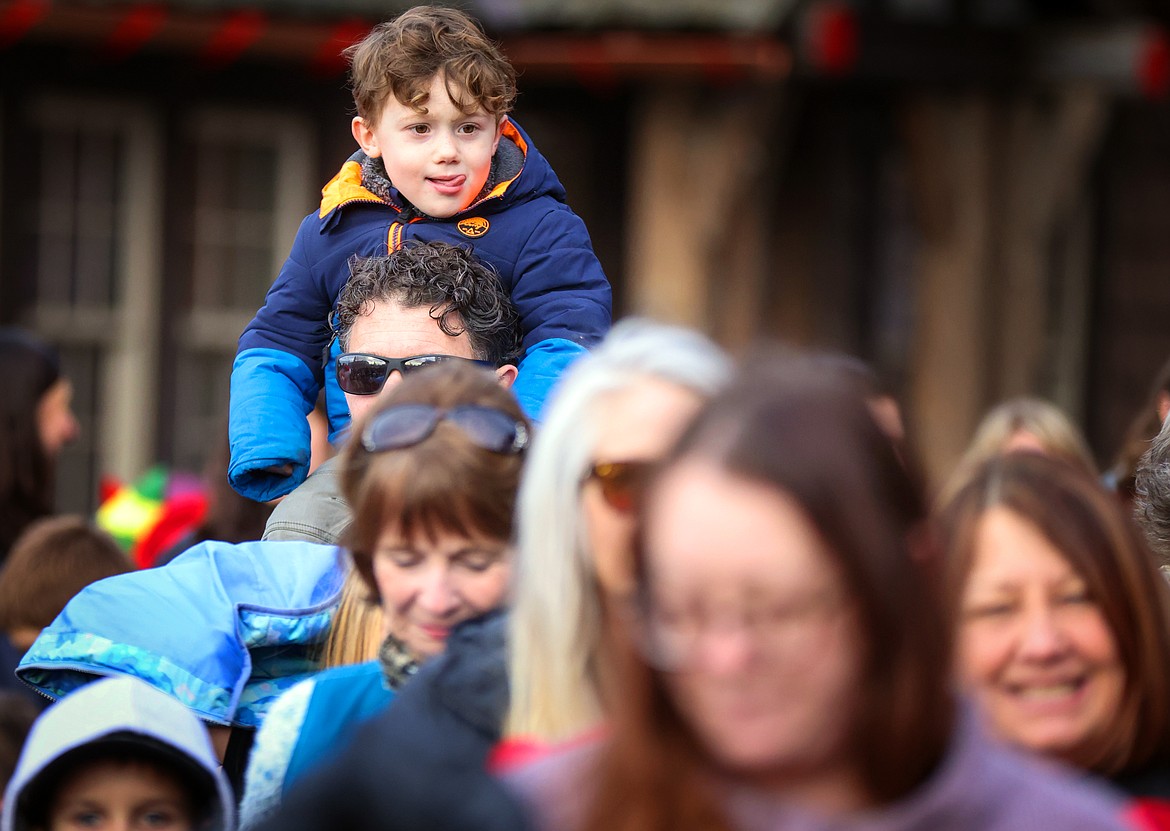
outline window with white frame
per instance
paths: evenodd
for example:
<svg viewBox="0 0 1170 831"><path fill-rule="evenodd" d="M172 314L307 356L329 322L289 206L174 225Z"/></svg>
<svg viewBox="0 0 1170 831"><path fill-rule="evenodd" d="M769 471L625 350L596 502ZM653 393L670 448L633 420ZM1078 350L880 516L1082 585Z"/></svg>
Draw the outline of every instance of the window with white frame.
<svg viewBox="0 0 1170 831"><path fill-rule="evenodd" d="M210 450L225 440L230 371L240 333L260 306L289 249L300 221L314 207L313 198L321 183L314 181L310 127L303 118L290 113L208 108L190 112L183 131L191 143L183 162L192 165L191 225L183 231L191 265L192 281L189 304L181 313L176 332L177 345L174 442L171 452L176 467L200 470Z"/></svg>
<svg viewBox="0 0 1170 831"><path fill-rule="evenodd" d="M63 369L75 386L75 407L82 425L81 439L63 453L58 465L58 506L60 510L89 511L95 507L101 474L127 479L137 476L152 460L155 408L160 233L159 131L157 121L147 109L132 102L45 95L34 101L27 112L28 123L38 136L38 178L34 227L35 294L25 311L24 321L61 349Z"/></svg>

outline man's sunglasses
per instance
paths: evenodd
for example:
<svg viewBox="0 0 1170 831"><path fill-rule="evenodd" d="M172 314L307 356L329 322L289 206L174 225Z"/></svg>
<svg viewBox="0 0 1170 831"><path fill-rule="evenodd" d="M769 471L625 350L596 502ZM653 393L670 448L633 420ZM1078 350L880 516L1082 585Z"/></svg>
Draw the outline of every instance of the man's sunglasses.
<svg viewBox="0 0 1170 831"><path fill-rule="evenodd" d="M623 462L600 462L593 465L587 473L586 480L596 480L599 484L603 498L610 507L622 513L629 513L635 510L639 505L644 487L654 462L646 461L625 461Z"/></svg>
<svg viewBox="0 0 1170 831"><path fill-rule="evenodd" d="M351 352L338 355L336 363L336 376L339 386L344 392L355 395L375 395L382 389L391 372L398 371L405 375L423 368L451 361L462 361L490 368L496 368L492 362L439 354L420 355L404 358L389 358L371 354Z"/></svg>
<svg viewBox="0 0 1170 831"><path fill-rule="evenodd" d="M478 447L491 452L510 455L522 452L529 444L529 430L524 422L500 410L480 405L467 405L446 409L424 404L404 404L390 407L375 414L361 432L361 445L370 453L406 448L421 443L433 433L439 422L446 420L456 425L470 441Z"/></svg>

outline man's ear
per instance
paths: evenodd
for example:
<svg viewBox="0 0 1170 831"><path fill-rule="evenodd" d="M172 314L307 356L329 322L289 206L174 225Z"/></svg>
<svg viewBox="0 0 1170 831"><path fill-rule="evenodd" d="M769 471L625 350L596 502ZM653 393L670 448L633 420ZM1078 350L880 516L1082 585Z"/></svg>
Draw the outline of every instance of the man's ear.
<svg viewBox="0 0 1170 831"><path fill-rule="evenodd" d="M497 379L502 386L509 388L513 385L518 374L518 370L516 366L510 364L506 364L496 369Z"/></svg>
<svg viewBox="0 0 1170 831"><path fill-rule="evenodd" d="M382 154L374 131L361 116L355 116L351 123L351 132L356 142L367 155L372 158L378 158Z"/></svg>

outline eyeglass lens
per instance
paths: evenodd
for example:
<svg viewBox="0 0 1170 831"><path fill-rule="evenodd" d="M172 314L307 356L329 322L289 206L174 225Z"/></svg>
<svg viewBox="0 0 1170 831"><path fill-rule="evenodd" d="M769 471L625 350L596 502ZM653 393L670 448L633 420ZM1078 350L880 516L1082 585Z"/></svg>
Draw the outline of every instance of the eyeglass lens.
<svg viewBox="0 0 1170 831"><path fill-rule="evenodd" d="M381 391L391 372L396 370L404 374L429 366L449 361L468 360L454 356L432 354L396 359L357 353L339 355L337 361L336 372L339 385L344 392L356 395L371 395Z"/></svg>

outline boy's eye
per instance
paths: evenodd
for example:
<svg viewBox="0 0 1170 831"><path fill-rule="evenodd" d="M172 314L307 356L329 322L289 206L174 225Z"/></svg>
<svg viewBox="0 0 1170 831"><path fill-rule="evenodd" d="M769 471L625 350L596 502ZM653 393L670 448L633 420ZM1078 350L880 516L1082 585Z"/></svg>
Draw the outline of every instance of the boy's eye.
<svg viewBox="0 0 1170 831"><path fill-rule="evenodd" d="M422 124L417 124L410 127L409 128L410 131L417 135L421 135L426 134L429 130L428 125Z"/></svg>
<svg viewBox="0 0 1170 831"><path fill-rule="evenodd" d="M458 132L462 134L468 135L476 133L480 129L478 125L474 124L464 124L459 127Z"/></svg>
<svg viewBox="0 0 1170 831"><path fill-rule="evenodd" d="M75 813L71 818L72 823L75 827L90 828L98 827L101 823L101 814L95 811L83 811Z"/></svg>

